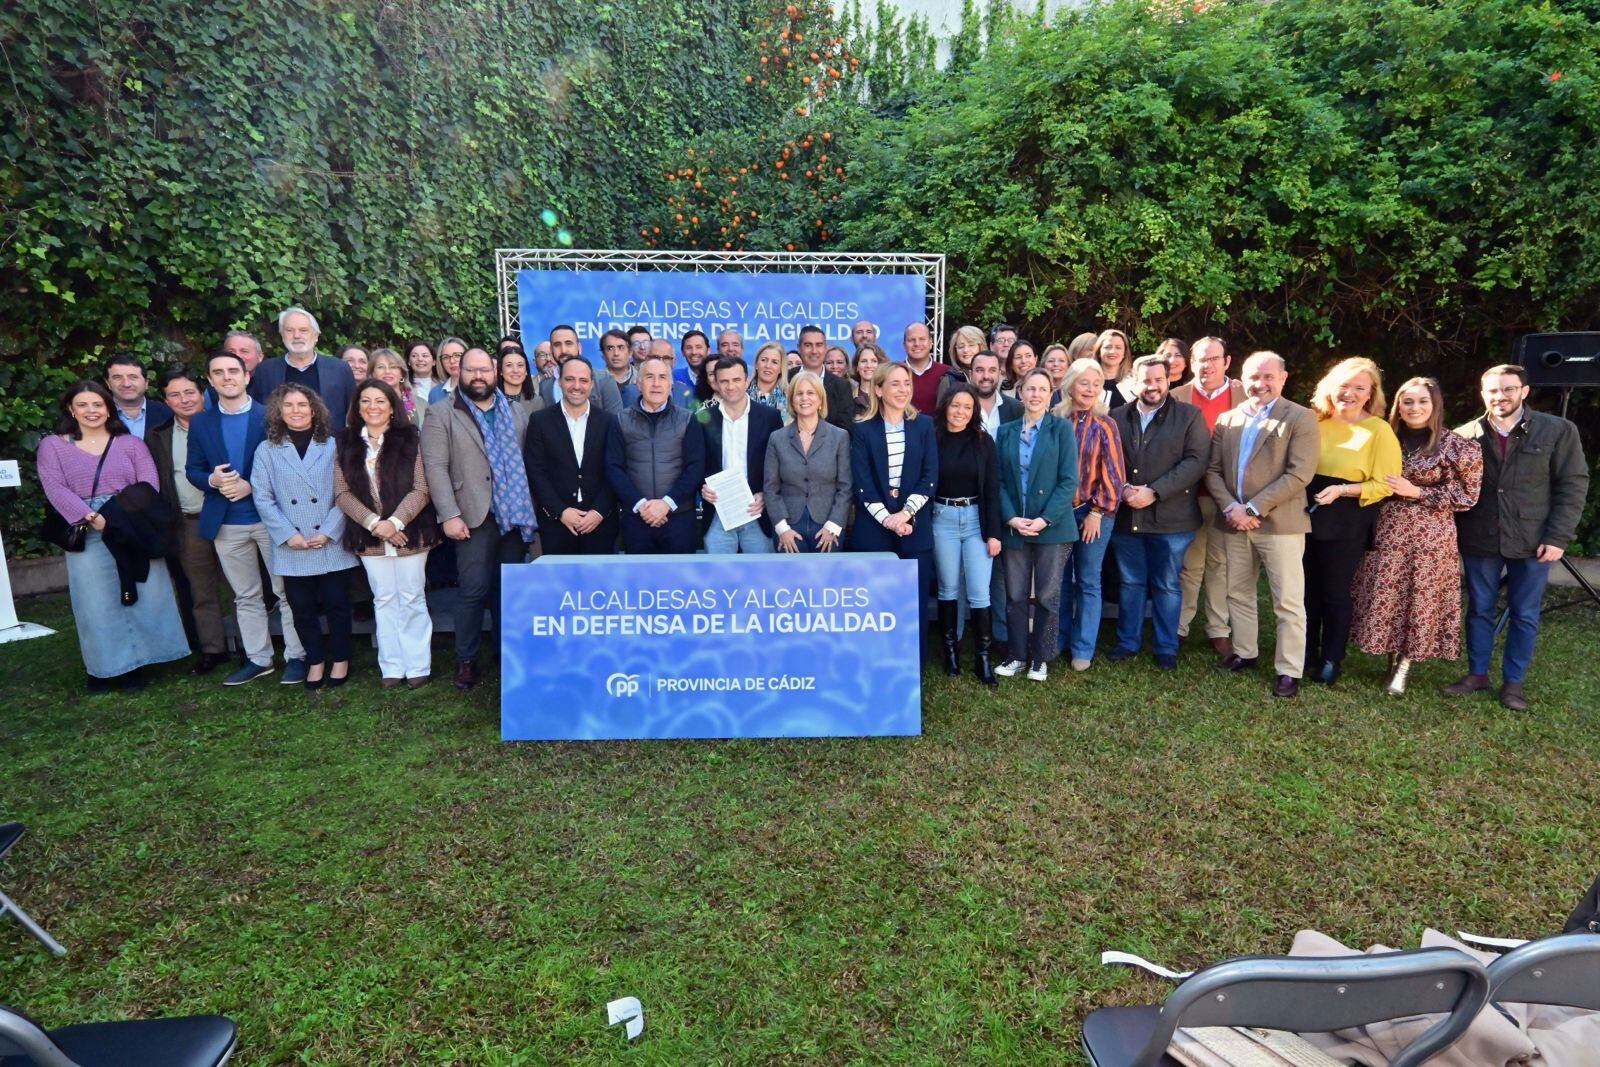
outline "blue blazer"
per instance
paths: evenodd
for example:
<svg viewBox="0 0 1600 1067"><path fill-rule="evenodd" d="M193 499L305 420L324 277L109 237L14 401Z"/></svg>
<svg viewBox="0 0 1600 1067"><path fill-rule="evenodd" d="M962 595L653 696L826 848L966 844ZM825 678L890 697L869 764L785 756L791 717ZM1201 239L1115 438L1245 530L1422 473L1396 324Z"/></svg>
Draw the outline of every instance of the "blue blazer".
<svg viewBox="0 0 1600 1067"><path fill-rule="evenodd" d="M229 502L207 482L215 466L230 462L222 435L220 413L215 407L208 407L192 417L189 426L187 455L185 473L189 481L206 495L199 517L198 533L204 538L214 539L221 525ZM244 452L244 468L237 473L254 487L251 475L257 447L265 437L265 408L261 403L253 403L249 412Z"/></svg>
<svg viewBox="0 0 1600 1067"><path fill-rule="evenodd" d="M256 448L251 482L257 509L268 531L272 545L270 572L279 576L314 576L356 567L358 559L340 545L345 523L345 513L334 504L335 439L331 436L321 442L311 441L303 458L292 443L263 441ZM319 549L288 549L284 544L297 532L307 539L319 533L327 535L332 541Z"/></svg>
<svg viewBox="0 0 1600 1067"><path fill-rule="evenodd" d="M747 399L747 437L745 462L749 487L754 494L764 493L767 446L770 436L783 427L782 418L775 409ZM705 478L724 470L722 438L724 418L720 405L704 408L705 456ZM764 533L772 535L770 520L764 511L757 521ZM706 507L702 527L709 529L716 508Z"/></svg>
<svg viewBox="0 0 1600 1067"><path fill-rule="evenodd" d="M1077 487L1078 449L1071 422L1046 412L1039 423L1030 460L1027 493L1022 493L1020 455L1022 419L1001 424L997 442L1000 476L1000 505L1003 547L1019 548L1027 544L1064 544L1077 540L1077 527L1071 516ZM1049 524L1038 536L1025 538L1009 526L1010 520L1017 517L1046 519Z"/></svg>
<svg viewBox="0 0 1600 1067"><path fill-rule="evenodd" d="M343 429L355 388L353 372L342 360L317 353L316 360L319 385L317 391L328 409L330 429L335 432ZM274 390L286 381L287 357L279 356L262 361L251 376L248 388L249 394L259 403L264 403Z"/></svg>
<svg viewBox="0 0 1600 1067"><path fill-rule="evenodd" d="M904 422L905 444L898 497L890 497L886 432L881 416L857 423L851 440L852 471L857 508L850 544L851 550L893 552L902 556L931 552L933 547L931 504L936 490L938 452L932 418L924 415ZM905 500L917 493L928 501L915 517L912 532L902 539L889 531L867 510L870 504L882 504L891 514L902 510Z"/></svg>

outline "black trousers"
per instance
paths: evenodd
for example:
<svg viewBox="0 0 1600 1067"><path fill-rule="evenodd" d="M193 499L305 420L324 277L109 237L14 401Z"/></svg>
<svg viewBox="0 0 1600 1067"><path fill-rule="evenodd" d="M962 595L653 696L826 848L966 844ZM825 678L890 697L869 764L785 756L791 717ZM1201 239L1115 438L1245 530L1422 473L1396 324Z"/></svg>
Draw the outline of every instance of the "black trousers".
<svg viewBox="0 0 1600 1067"><path fill-rule="evenodd" d="M293 615L294 627L305 651L307 665L313 665L329 662L349 662L352 650L352 619L349 595L350 573L348 569L314 576L283 576L282 583ZM324 616L327 620L327 639L325 644L322 626Z"/></svg>
<svg viewBox="0 0 1600 1067"><path fill-rule="evenodd" d="M558 521L542 520L539 531L543 555L607 555L615 553L618 535L618 523L614 516L604 520L594 531L584 535L574 535Z"/></svg>
<svg viewBox="0 0 1600 1067"><path fill-rule="evenodd" d="M1367 549L1367 539L1364 535L1357 539L1319 540L1307 537L1304 550L1305 602L1307 621L1306 652L1307 670L1324 661L1340 664L1344 658L1351 630L1353 605L1352 588L1355 573Z"/></svg>

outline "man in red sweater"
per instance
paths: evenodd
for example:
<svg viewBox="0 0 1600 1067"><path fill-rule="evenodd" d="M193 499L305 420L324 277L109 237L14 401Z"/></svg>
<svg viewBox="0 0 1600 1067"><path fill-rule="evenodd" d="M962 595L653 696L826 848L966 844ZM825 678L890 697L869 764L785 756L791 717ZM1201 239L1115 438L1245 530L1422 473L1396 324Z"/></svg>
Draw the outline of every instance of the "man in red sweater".
<svg viewBox="0 0 1600 1067"><path fill-rule="evenodd" d="M913 374L912 406L918 411L931 416L934 412L941 387L949 376L955 372L953 367L933 360L931 332L923 322L914 322L906 326L903 335L903 346L907 355L907 365Z"/></svg>
<svg viewBox="0 0 1600 1067"><path fill-rule="evenodd" d="M1215 528L1216 507L1201 481L1198 499L1204 521L1184 557L1180 579L1182 598L1178 624L1179 639L1185 638L1196 613L1202 579L1205 587L1206 633L1219 658L1232 654L1231 630L1227 606L1226 560L1220 531ZM1245 401L1243 384L1226 376L1230 363L1223 340L1208 336L1195 342L1190 348L1190 360L1195 376L1191 382L1171 390L1172 399L1199 406L1209 435L1221 414Z"/></svg>

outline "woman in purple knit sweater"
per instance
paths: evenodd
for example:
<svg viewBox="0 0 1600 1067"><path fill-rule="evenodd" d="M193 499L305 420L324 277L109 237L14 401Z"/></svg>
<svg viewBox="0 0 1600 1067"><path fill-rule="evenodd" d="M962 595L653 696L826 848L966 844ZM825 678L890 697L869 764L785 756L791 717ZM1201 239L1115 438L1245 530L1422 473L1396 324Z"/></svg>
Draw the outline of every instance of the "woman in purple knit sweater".
<svg viewBox="0 0 1600 1067"><path fill-rule="evenodd" d="M152 559L147 580L139 584L136 602L124 605L116 564L101 538L107 522L98 510L115 494L138 481L158 486L158 474L145 443L129 433L114 411L112 396L98 383L78 380L60 398L57 432L41 440L37 455L39 479L50 504L69 525L87 521L90 526L83 551L66 553L70 596L90 692L104 692L116 684L127 692L143 688L142 666L185 658L190 652L165 562Z"/></svg>

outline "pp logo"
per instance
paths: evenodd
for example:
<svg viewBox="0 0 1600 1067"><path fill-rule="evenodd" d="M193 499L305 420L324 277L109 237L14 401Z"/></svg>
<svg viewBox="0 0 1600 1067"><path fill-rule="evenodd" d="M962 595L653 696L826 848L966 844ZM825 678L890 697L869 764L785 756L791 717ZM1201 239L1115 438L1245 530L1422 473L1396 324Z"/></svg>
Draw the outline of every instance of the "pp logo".
<svg viewBox="0 0 1600 1067"><path fill-rule="evenodd" d="M606 689L609 695L620 698L637 696L640 689L639 676L621 673L612 673L606 680Z"/></svg>

